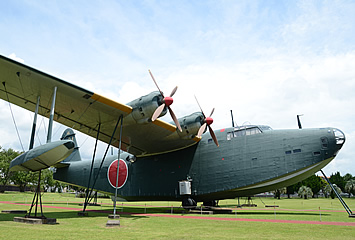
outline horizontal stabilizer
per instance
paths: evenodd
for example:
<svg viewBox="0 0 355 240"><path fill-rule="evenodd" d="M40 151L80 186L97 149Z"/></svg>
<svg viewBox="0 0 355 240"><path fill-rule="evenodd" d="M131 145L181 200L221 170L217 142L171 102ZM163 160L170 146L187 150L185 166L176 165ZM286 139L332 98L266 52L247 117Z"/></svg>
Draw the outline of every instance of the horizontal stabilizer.
<svg viewBox="0 0 355 240"><path fill-rule="evenodd" d="M39 146L24 153L12 160L10 164L10 171L38 171L42 169L45 169L53 165L62 161L68 157L73 151L75 146L74 142L71 140L62 140L58 141L47 143L41 146Z"/></svg>

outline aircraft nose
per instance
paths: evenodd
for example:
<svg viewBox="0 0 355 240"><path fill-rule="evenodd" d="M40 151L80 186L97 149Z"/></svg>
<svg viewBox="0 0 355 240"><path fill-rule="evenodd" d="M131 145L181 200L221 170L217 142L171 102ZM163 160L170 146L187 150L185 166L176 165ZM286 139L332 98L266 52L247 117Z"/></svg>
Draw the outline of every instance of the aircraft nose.
<svg viewBox="0 0 355 240"><path fill-rule="evenodd" d="M336 145L338 148L340 150L345 142L345 135L340 129L334 128L333 127L333 131L335 139Z"/></svg>

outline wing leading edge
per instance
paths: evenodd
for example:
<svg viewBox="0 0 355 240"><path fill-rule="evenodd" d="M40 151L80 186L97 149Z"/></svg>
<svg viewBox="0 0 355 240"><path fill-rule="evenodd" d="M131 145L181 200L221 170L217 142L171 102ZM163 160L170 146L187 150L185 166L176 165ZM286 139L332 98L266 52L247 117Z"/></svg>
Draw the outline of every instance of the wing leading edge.
<svg viewBox="0 0 355 240"><path fill-rule="evenodd" d="M201 138L184 138L180 137L176 130L176 126L158 119L153 122L137 122L133 120L132 113L134 107L120 103L62 80L20 63L7 58L0 55L0 98L33 112L35 109L38 95L40 98L39 114L49 118L51 100L54 87L57 87L57 93L54 120L62 124L77 130L92 137L96 138L99 124L101 124L100 129L99 140L109 143L116 124L121 115L124 117L122 135L122 149L137 156L152 155L176 150L190 146L198 142ZM111 144L118 147L119 130L118 128Z"/></svg>

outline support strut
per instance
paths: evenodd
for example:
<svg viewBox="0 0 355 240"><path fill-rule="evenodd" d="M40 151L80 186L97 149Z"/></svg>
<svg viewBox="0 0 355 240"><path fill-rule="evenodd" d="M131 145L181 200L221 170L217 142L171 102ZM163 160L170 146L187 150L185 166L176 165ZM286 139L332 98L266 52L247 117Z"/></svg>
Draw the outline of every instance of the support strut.
<svg viewBox="0 0 355 240"><path fill-rule="evenodd" d="M30 150L33 149L35 135L36 127L38 112L40 101L40 95L39 97L38 95L37 100L35 111L33 123L30 142L29 148Z"/></svg>
<svg viewBox="0 0 355 240"><path fill-rule="evenodd" d="M112 134L108 145L104 154L103 159L102 159L96 175L95 176L94 181L91 187L89 187L89 190L87 194L87 199L82 212L85 212L86 207L87 203L91 201L93 198L92 193L99 175L102 168L103 164L105 160L110 147L115 134L119 123L121 120L121 124L122 126L123 116L124 115L120 115L117 121L116 125ZM120 141L121 143L121 138Z"/></svg>
<svg viewBox="0 0 355 240"><path fill-rule="evenodd" d="M345 210L346 210L349 215L349 217L355 217L355 216L352 212L351 210L339 194L336 190L333 185L326 176L324 172L321 170L320 170L322 173L325 179L332 189L343 206Z"/></svg>
<svg viewBox="0 0 355 240"><path fill-rule="evenodd" d="M96 139L95 144L93 155L91 165L89 176L87 190L86 188L86 193L84 205L83 211L84 213L89 202L89 196L90 184L93 168L95 157L96 155L97 145L99 137L101 125L101 123L99 123L98 128L97 135Z"/></svg>
<svg viewBox="0 0 355 240"><path fill-rule="evenodd" d="M51 107L49 119L48 133L47 136L47 143L51 142L52 134L52 128L54 116L55 103L57 90L57 87L54 87L53 94L52 102Z"/></svg>

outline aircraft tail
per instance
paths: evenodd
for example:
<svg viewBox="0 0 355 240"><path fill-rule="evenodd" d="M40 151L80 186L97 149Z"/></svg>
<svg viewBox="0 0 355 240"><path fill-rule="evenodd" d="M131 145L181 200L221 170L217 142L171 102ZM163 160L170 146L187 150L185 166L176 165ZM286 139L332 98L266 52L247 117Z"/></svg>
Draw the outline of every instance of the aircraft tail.
<svg viewBox="0 0 355 240"><path fill-rule="evenodd" d="M75 134L73 130L69 128L67 128L63 133L61 139L62 140L71 140L73 141L75 146L74 145L74 150L70 156L63 161L61 162L63 163L67 163L77 161L81 161L81 158L78 145L76 139Z"/></svg>

